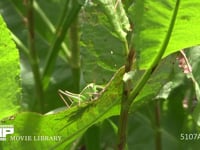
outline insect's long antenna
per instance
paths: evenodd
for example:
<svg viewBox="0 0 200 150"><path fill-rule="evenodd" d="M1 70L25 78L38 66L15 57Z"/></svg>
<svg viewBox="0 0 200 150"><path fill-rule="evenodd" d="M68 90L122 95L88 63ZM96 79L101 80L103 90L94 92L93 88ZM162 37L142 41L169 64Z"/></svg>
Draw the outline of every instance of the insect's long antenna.
<svg viewBox="0 0 200 150"><path fill-rule="evenodd" d="M117 0L114 7L116 9L120 1L121 0Z"/></svg>
<svg viewBox="0 0 200 150"><path fill-rule="evenodd" d="M68 108L70 108L70 106L64 98L62 94L66 95L65 94L65 92L59 89L58 92L59 95ZM72 103L71 99L70 102Z"/></svg>

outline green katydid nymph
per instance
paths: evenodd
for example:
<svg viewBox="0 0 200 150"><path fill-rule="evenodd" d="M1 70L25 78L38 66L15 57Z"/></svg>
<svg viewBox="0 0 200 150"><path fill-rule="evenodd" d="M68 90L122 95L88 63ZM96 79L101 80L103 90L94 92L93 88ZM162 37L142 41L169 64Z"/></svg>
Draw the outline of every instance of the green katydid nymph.
<svg viewBox="0 0 200 150"><path fill-rule="evenodd" d="M94 100L99 96L100 91L104 90L103 89L103 86L99 85L95 85L94 83L91 83L89 84L82 90L80 94L70 93L72 92L67 91L63 91L59 89L58 92L58 93L68 108L72 106L78 104L79 106L81 102L85 102L89 101ZM68 102L67 99L66 101L64 97L65 95L68 99Z"/></svg>

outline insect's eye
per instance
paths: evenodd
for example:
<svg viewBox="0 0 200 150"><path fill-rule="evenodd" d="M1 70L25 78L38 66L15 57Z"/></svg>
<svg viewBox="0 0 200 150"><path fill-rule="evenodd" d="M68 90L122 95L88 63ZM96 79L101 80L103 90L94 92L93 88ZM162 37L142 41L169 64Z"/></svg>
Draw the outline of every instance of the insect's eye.
<svg viewBox="0 0 200 150"><path fill-rule="evenodd" d="M98 98L99 94L97 93L93 93L92 95L92 99L94 99Z"/></svg>

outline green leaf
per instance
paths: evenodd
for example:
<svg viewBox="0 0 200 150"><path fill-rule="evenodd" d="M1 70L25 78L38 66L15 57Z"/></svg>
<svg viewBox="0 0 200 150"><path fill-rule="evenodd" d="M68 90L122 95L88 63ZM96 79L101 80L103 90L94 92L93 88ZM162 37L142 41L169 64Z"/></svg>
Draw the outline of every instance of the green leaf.
<svg viewBox="0 0 200 150"><path fill-rule="evenodd" d="M120 40L125 41L126 41L126 37L127 33L126 32L130 30L130 26L128 18L124 9L121 1L109 0L97 0L93 1L96 2L101 7L103 11L106 15L108 18L108 20L111 24L115 32L114 32Z"/></svg>
<svg viewBox="0 0 200 150"><path fill-rule="evenodd" d="M1 94L0 101L1 103L0 108L1 112L0 115L0 119L11 115L19 111L19 103L21 98L20 93L20 87L19 68L19 56L15 44L12 40L11 35L2 17L0 15L0 56L1 54L0 63L0 77L1 81L0 88L0 96Z"/></svg>
<svg viewBox="0 0 200 150"><path fill-rule="evenodd" d="M200 47L198 46L196 47L190 48L188 51L188 57L190 61L192 68L193 69L191 74L190 75L190 80L192 80L192 81L196 95L197 103L195 108L193 112L193 117L195 121L196 121L198 126L200 126L200 89L199 87L200 83L199 68L200 70L199 66L200 60L199 62L200 57L199 53Z"/></svg>
<svg viewBox="0 0 200 150"><path fill-rule="evenodd" d="M200 44L200 29L199 22L200 24L200 1L197 0L191 1L180 0L177 13L175 20L174 29L169 31L170 23L171 19L173 18L173 14L177 1L165 0L166 1L143 0L136 0L133 6L129 8L130 15L132 20L134 24L134 30L135 34L134 39L134 45L138 55L139 65L141 69L145 69L149 67L165 42L165 37L167 34L171 34L170 40L166 50L163 56L164 58L170 54L180 50L184 48L199 44Z"/></svg>
<svg viewBox="0 0 200 150"><path fill-rule="evenodd" d="M119 69L119 70L108 84L107 87L98 100L87 103L83 103L79 106L73 107L64 111L51 115L42 116L42 115L30 112L17 114L13 120L7 120L1 121L1 124L13 124L15 128L15 132L12 136L22 135L39 136L37 135L54 136L62 136L62 140L58 142L46 141L47 142L41 141L37 142L31 141L33 142L23 142L26 144L21 144L22 141L11 142L9 137L7 142L2 143L5 149L11 148L10 149L17 147L20 149L24 150L28 148L39 149L49 149L54 146L59 146L59 148L63 147L66 145L70 144L73 140L82 135L83 132L87 130L90 126L111 116L119 114L119 105L115 105L120 103L122 87L122 82L121 78L122 78L124 72L124 68Z"/></svg>
<svg viewBox="0 0 200 150"><path fill-rule="evenodd" d="M7 0L3 1L0 1L0 10L9 28L15 36L16 43L19 48L21 59L21 74L22 82L23 94L22 101L24 110L31 110L35 109L35 101L37 100L35 84L32 72L30 65L31 61L29 52L27 48L27 33L26 22L23 22L27 13L26 12L26 6L19 0ZM44 70L44 63L53 39L55 38L55 28L62 13L66 13L63 11L66 1L60 0L49 0L47 4L46 1L34 1L35 36L35 48L37 52L39 59L39 70ZM67 61L68 60L66 54L60 53L62 57L55 56L56 62L55 70L51 77L55 80L51 80L51 86L45 91L44 96L46 100L45 110L48 111L64 105L64 104L60 99L57 93L58 89L67 89L71 91L75 91L74 90L72 79L73 77L71 73L71 67ZM63 41L61 50L67 50L66 41ZM70 55L68 51L67 55ZM57 11L51 11L56 10Z"/></svg>
<svg viewBox="0 0 200 150"><path fill-rule="evenodd" d="M173 68L174 62L176 59L176 55L172 55L167 57L163 60L161 62L152 73L151 77L147 82L133 102L132 106L131 106L133 111L135 111L137 107L139 107L142 105L149 103L149 101L153 100L154 97L158 95L161 89L168 81ZM143 73L144 72L139 72L134 78L133 85L137 85L136 84Z"/></svg>
<svg viewBox="0 0 200 150"><path fill-rule="evenodd" d="M191 48L188 50L188 53L189 57L188 55L192 68L192 72L190 76L191 80L193 81L194 87L196 93L196 97L199 102L200 102L200 89L199 87L200 83L199 68L199 62L200 64L199 60L200 56L199 53L200 47L198 46Z"/></svg>
<svg viewBox="0 0 200 150"><path fill-rule="evenodd" d="M8 120L4 121L4 124L14 124L15 128L15 135L25 135L36 136L40 135L53 136L62 136L62 140L58 142L26 142L26 146L20 142L8 142L4 143L4 147L20 147L22 150L28 147L32 147L36 149L55 147L62 149L65 145L69 145L73 141L79 137L90 127L95 124L112 116L119 115L120 109L120 101L121 99L124 69L124 67L118 70L118 71L100 94L98 99L90 102L82 103L78 106L74 106L69 109L55 113L51 115L42 116L38 114L32 113L21 113L16 115L14 120ZM170 74L170 70L174 64L170 60L175 57L169 57L165 60L156 68L154 76L149 80L144 89L133 104L131 111L136 111L140 107L151 100L157 94L164 83L168 78ZM135 77L135 83L140 76L142 72L140 72ZM37 124L33 124L34 121ZM154 85L155 80L156 84Z"/></svg>
<svg viewBox="0 0 200 150"><path fill-rule="evenodd" d="M109 20L104 13L99 5L88 5L81 14L83 19L81 22L81 30L82 32L81 37L81 41L80 45L81 47L82 67L83 77L87 84L88 83L94 82L97 84L106 84L112 76L114 72L124 64L124 56L125 58L124 46L123 42L120 39L113 35L114 30L113 29L112 25L109 24Z"/></svg>
<svg viewBox="0 0 200 150"><path fill-rule="evenodd" d="M85 141L86 145L86 149L89 150L95 150L93 149L97 150L101 150L100 139L100 126L93 126L89 128L86 132L84 136Z"/></svg>

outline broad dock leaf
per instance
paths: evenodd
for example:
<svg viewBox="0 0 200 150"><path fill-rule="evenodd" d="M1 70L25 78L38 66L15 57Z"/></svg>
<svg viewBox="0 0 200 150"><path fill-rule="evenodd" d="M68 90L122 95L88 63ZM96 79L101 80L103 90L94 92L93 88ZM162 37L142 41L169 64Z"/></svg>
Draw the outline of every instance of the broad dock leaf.
<svg viewBox="0 0 200 150"><path fill-rule="evenodd" d="M20 86L19 67L19 56L18 51L15 44L12 40L11 35L2 17L0 15L0 57L1 55L0 62L0 78L1 82L0 87L0 108L1 112L0 115L0 119L11 115L17 112L18 112L20 99Z"/></svg>
<svg viewBox="0 0 200 150"><path fill-rule="evenodd" d="M167 47L163 56L165 57L171 54L184 48L190 47L195 45L200 44L200 25L199 27L200 19L200 1L198 0L189 1L185 0L180 0L173 30L172 31L168 30L170 25L170 22L173 16L173 12L175 8L176 1L170 0L161 1L147 0L136 0L133 6L129 8L129 12L132 20L134 24L134 30L135 34L134 39L134 45L138 55L139 65L141 69L147 69L151 64L154 59L165 41L165 36L170 32L171 36Z"/></svg>

